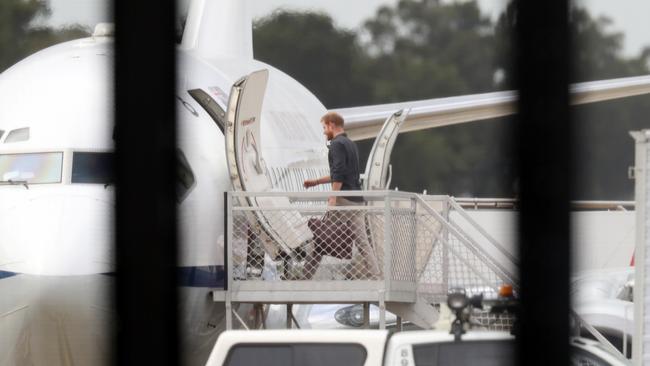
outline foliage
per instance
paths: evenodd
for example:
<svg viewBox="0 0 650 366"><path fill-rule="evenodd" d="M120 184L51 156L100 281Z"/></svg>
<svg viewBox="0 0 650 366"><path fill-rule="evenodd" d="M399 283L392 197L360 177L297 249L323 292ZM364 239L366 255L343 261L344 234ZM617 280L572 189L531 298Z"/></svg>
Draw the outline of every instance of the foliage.
<svg viewBox="0 0 650 366"><path fill-rule="evenodd" d="M580 200L629 200L634 198L633 183L627 176L627 167L634 165L633 144L628 131L650 128L650 124L646 117L650 112L650 96L636 97L575 107L572 110L574 117L574 189L573 198ZM611 31L612 21L606 17L593 18L584 8L574 7L570 10L573 57L573 70L571 77L573 82L591 81L648 74L650 61L650 47L642 50L638 56L629 58L622 56L623 33ZM498 47L502 66L506 71L507 79L504 83L512 86L512 48L506 37L513 31L516 18L514 7L510 5L497 21L496 32L499 38Z"/></svg>
<svg viewBox="0 0 650 366"><path fill-rule="evenodd" d="M51 11L45 0L2 0L0 7L0 73L6 69L27 56L39 50L64 41L85 37L89 35L89 30L79 25L72 25L57 29L49 27L34 25L37 20L42 20L50 15Z"/></svg>
<svg viewBox="0 0 650 366"><path fill-rule="evenodd" d="M495 23L481 13L476 1L444 2L437 0L400 0L394 7L381 7L358 34L334 27L332 19L322 14L278 12L256 24L254 45L256 57L278 67L296 78L316 94L328 108L383 103L476 93L511 88L513 71L512 32L517 16L511 5ZM502 118L494 120L404 134L399 137L392 158L394 168L393 185L405 190L419 191L426 189L431 193L495 197L516 195L516 174L509 130L514 118ZM649 127L645 117L650 111L650 98L646 96L573 108L576 118L576 199L630 199L633 185L627 180L626 169L632 162L632 141L627 134L629 130ZM623 35L609 30L610 19L593 17L583 8L575 7L571 9L575 70L573 81L593 80L647 74L650 48L632 59L621 56ZM372 141L360 143L362 154L368 154Z"/></svg>
<svg viewBox="0 0 650 366"><path fill-rule="evenodd" d="M367 87L359 76L364 74L364 70L358 70L363 56L361 50L356 42L356 34L350 31L337 29L328 15L319 13L297 13L282 11L256 22L254 30L254 51L256 59L266 62L286 72L311 90L324 104L330 107L342 106L348 103L359 103L367 101L360 97L367 94Z"/></svg>

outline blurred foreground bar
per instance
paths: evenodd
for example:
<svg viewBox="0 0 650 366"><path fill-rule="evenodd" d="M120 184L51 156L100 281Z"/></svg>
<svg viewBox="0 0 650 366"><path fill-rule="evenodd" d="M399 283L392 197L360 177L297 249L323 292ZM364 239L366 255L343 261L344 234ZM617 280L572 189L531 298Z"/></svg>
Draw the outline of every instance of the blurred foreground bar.
<svg viewBox="0 0 650 366"><path fill-rule="evenodd" d="M520 365L565 365L569 363L569 351L568 340L570 240L569 215L570 204L571 130L569 108L570 35L568 25L569 5L567 0L542 1L518 0L516 26L517 32L515 45L517 52L516 66L520 93L518 122L516 129L516 142L518 146L521 202L519 228L521 295L522 303L518 355Z"/></svg>
<svg viewBox="0 0 650 366"><path fill-rule="evenodd" d="M175 270L176 258L175 143L175 45L174 22L175 0L141 1L115 0L116 46L115 83L116 121L116 252L117 270L116 303L118 318L115 346L116 356L113 363L117 365L178 365L177 303Z"/></svg>

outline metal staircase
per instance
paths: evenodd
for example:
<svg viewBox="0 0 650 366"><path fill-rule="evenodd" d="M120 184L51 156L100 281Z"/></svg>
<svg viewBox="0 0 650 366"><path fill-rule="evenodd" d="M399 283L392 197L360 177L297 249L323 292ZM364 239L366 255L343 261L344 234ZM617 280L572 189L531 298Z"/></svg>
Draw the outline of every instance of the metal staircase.
<svg viewBox="0 0 650 366"><path fill-rule="evenodd" d="M365 191L361 192L230 192L227 201L225 258L227 262L227 285L224 291L214 291L214 301L224 301L228 310L232 303L277 304L313 304L375 303L380 309L380 327L385 327L385 313L387 309L398 316L423 328L431 328L439 317L435 304L444 303L449 289L459 287L470 293L496 294L500 285L511 284L517 292L517 280L511 268L516 268L514 257L473 220L450 196L428 196L392 191ZM364 206L325 206L330 195L363 196L366 202ZM349 230L327 231L322 227L315 229L309 222L325 219L336 223L325 228L349 225ZM232 327L232 311L227 313L227 327ZM351 250L349 256L336 254L347 247ZM380 273L371 273L373 261L380 269Z"/></svg>

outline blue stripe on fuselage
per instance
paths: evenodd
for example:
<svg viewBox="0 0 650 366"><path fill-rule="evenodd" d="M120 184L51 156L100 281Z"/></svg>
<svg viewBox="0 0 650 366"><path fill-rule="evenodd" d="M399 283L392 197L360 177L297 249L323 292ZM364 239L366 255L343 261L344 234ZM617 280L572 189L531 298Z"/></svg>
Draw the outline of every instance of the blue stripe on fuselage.
<svg viewBox="0 0 650 366"><path fill-rule="evenodd" d="M177 267L177 282L180 287L199 287L220 288L224 288L225 278L226 278L225 273L224 266L220 265L211 265L213 266L190 267Z"/></svg>
<svg viewBox="0 0 650 366"><path fill-rule="evenodd" d="M0 270L0 280L6 278L12 277L18 275L18 273L11 272L5 271Z"/></svg>
<svg viewBox="0 0 650 366"><path fill-rule="evenodd" d="M225 283L225 270L223 265L213 265L209 266L177 267L176 271L177 275L177 284L181 287L195 287L218 288L223 288ZM105 273L102 275L111 276L115 276L114 272L109 273Z"/></svg>
<svg viewBox="0 0 650 366"><path fill-rule="evenodd" d="M196 287L219 288L223 288L225 281L225 273L224 266L213 265L211 266L189 267L177 267L177 284L182 287ZM19 273L4 271L0 270L0 280L18 275ZM110 276L115 276L114 271L109 273L103 273L103 275Z"/></svg>

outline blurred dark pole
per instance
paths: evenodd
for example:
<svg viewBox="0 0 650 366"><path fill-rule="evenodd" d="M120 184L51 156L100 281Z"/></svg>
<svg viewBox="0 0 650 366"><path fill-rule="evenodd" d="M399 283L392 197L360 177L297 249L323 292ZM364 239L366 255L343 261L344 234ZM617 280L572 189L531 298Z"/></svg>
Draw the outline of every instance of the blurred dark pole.
<svg viewBox="0 0 650 366"><path fill-rule="evenodd" d="M178 365L177 302L175 271L176 255L175 144L176 140L175 115L175 0L114 0L114 11L116 27L115 99L116 105L116 260L117 264L116 291L117 322L114 365Z"/></svg>
<svg viewBox="0 0 650 366"><path fill-rule="evenodd" d="M516 0L517 6L515 45L517 52L516 66L517 84L520 93L516 140L518 147L521 203L519 225L521 296L522 304L519 333L519 365L566 365L569 361L569 323L570 228L569 215L571 151L570 144L572 135L569 111L569 80L570 58L569 7L568 0L539 1L531 0Z"/></svg>

